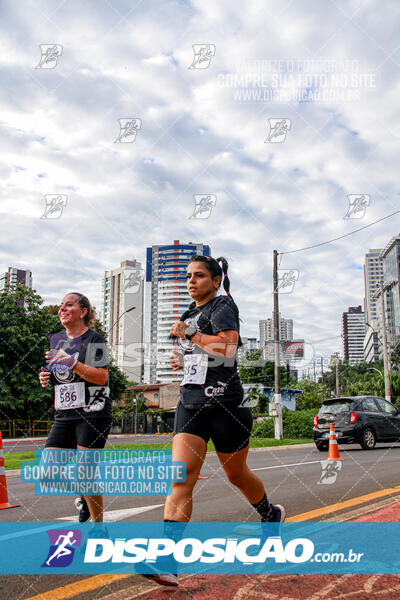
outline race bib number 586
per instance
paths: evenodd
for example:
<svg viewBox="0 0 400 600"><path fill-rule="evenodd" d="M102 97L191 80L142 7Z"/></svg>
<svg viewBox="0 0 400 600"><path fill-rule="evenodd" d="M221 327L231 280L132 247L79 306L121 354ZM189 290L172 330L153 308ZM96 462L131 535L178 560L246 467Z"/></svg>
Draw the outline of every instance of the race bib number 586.
<svg viewBox="0 0 400 600"><path fill-rule="evenodd" d="M77 382L68 384L55 386L55 410L64 410L82 408L85 406L85 391L84 382Z"/></svg>

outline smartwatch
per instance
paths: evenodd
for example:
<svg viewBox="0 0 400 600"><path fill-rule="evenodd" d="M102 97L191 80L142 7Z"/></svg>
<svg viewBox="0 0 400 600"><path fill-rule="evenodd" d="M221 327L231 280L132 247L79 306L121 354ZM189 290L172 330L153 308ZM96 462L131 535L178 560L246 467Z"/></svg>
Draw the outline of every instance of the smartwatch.
<svg viewBox="0 0 400 600"><path fill-rule="evenodd" d="M192 336L197 332L197 328L196 325L192 324L188 326L185 332L185 338L189 341L191 341Z"/></svg>

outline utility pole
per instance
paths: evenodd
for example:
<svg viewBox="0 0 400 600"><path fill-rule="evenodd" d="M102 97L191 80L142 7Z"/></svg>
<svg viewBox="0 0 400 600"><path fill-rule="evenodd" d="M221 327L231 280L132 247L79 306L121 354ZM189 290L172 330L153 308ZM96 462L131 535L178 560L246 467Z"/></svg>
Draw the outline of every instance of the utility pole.
<svg viewBox="0 0 400 600"><path fill-rule="evenodd" d="M383 279L381 279L380 284L381 306L382 330L383 351L384 365L385 396L386 400L391 401L390 379L389 376L390 371L387 345L386 326L385 311L384 294Z"/></svg>
<svg viewBox="0 0 400 600"><path fill-rule="evenodd" d="M313 360L313 379L315 383L316 381L316 369L315 360Z"/></svg>
<svg viewBox="0 0 400 600"><path fill-rule="evenodd" d="M278 253L275 249L273 252L273 283L274 305L274 350L275 368L274 375L275 391L274 404L275 414L274 425L275 439L283 439L282 405L281 400L280 373L280 345L279 322L279 310L278 287L278 263L277 261Z"/></svg>
<svg viewBox="0 0 400 600"><path fill-rule="evenodd" d="M336 395L338 398L339 394L339 368L338 370L339 364L339 356L337 352L336 354L336 376Z"/></svg>
<svg viewBox="0 0 400 600"><path fill-rule="evenodd" d="M324 379L323 362L323 358L321 355L321 361L320 359L321 365L321 382L324 383Z"/></svg>

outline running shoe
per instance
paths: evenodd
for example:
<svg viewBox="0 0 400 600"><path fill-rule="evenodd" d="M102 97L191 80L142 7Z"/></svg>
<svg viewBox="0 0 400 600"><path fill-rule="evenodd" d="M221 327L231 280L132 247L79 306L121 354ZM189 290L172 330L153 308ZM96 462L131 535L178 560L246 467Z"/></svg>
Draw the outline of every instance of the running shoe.
<svg viewBox="0 0 400 600"><path fill-rule="evenodd" d="M75 499L75 505L77 509L78 511L79 509L79 522L83 523L84 522L88 521L90 517L90 512L86 501L83 497L79 497Z"/></svg>
<svg viewBox="0 0 400 600"><path fill-rule="evenodd" d="M269 536L270 535L277 535L281 538L281 524L285 521L286 513L285 509L282 505L276 504L277 505L271 504L272 514L271 518L267 521L262 522L263 530L263 537L267 532ZM279 527L273 527L274 531L268 533L268 525L276 523Z"/></svg>
<svg viewBox="0 0 400 600"><path fill-rule="evenodd" d="M178 578L177 574L169 573L160 573L155 564L147 563L147 565L154 573L141 573L142 576L155 582L160 585L172 587L178 587ZM165 557L161 557L158 564L163 566L165 568L162 570L167 570L171 569L171 572L176 566L176 562L168 556L163 556Z"/></svg>
<svg viewBox="0 0 400 600"><path fill-rule="evenodd" d="M281 523L285 521L286 513L285 509L282 505L276 504L277 505L271 504L272 512L272 518L267 521L268 522L276 522Z"/></svg>
<svg viewBox="0 0 400 600"><path fill-rule="evenodd" d="M141 574L142 576L155 582L160 585L172 587L178 587L178 580L177 575L173 574L155 573L153 574Z"/></svg>

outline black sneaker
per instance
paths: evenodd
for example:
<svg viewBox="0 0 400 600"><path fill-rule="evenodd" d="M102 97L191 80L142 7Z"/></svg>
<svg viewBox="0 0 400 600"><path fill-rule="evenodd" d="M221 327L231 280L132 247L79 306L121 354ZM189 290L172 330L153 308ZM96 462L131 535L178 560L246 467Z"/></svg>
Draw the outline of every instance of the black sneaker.
<svg viewBox="0 0 400 600"><path fill-rule="evenodd" d="M88 521L90 517L90 512L86 501L83 497L79 497L75 499L75 505L77 509L78 511L79 509L79 522L83 523L84 522Z"/></svg>
<svg viewBox="0 0 400 600"><path fill-rule="evenodd" d="M262 521L261 547L268 537L281 537L281 524L284 522L286 514L284 506L278 504L276 505L271 504L272 514L270 518L266 521ZM277 523L277 527L273 525Z"/></svg>
<svg viewBox="0 0 400 600"><path fill-rule="evenodd" d="M276 522L281 523L285 521L286 513L285 508L281 505L278 504L276 505L271 504L272 512L272 518L271 518L266 522Z"/></svg>

